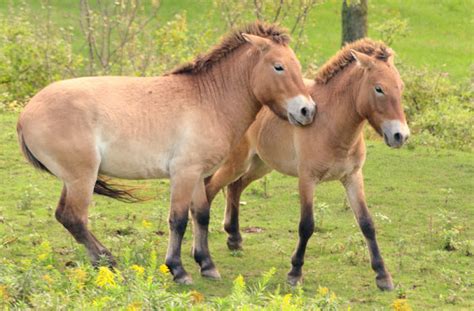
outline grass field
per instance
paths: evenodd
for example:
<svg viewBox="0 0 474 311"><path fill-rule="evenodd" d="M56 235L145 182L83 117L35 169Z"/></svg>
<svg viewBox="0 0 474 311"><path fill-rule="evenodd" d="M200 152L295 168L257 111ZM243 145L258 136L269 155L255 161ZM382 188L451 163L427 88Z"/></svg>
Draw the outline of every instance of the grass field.
<svg viewBox="0 0 474 311"><path fill-rule="evenodd" d="M415 67L426 67L449 73L455 80L464 79L472 75L472 69L474 51L473 36L470 29L474 28L474 20L472 16L474 5L473 0L445 0L441 1L427 0L416 1L414 0L400 1L380 0L378 1L369 1L369 36L376 38L380 35L374 31L373 25L394 17L408 20L409 31L406 37L397 39L392 46L402 62ZM341 5L339 0L328 0L318 6L311 12L306 31L309 41L307 47L297 52L304 65L313 60L320 64L329 58L339 49L341 36L340 15ZM222 33L221 29L225 28L219 13L209 0L181 0L177 1L163 0L157 21L160 25L170 19L173 15L186 11L190 28L199 33L206 23L202 23L203 17L218 29L217 34ZM69 0L49 0L52 9L52 20L62 26L69 25L74 27L76 35L80 35L78 18L79 8L77 1ZM0 0L0 13L8 13L8 3L18 5L18 1L6 0ZM37 0L24 1L33 11L38 12L41 1ZM77 44L76 49L80 50L85 49L83 45ZM241 22L254 20L250 17Z"/></svg>
<svg viewBox="0 0 474 311"><path fill-rule="evenodd" d="M387 309L397 296L404 292L414 309L474 309L474 262L463 245L458 251L443 251L444 229L455 226L459 232L455 237L456 242L463 242L474 236L474 179L474 158L472 154L453 151L438 151L423 148L392 150L378 142L368 142L368 157L365 170L366 188L369 206L378 230L378 239L386 262L398 287L395 292L383 293L376 288L362 237L350 211L345 207L342 187L336 183L325 184L318 188L315 213L318 230L310 241L304 268L305 276L304 291L311 296L319 286L325 286L336 292L345 305L350 305L352 310L367 309ZM281 285L283 291L292 291L285 284L285 277L290 265L289 260L297 239L297 226L299 210L295 179L274 173L268 179L268 198L265 197L262 183L256 182L243 196L241 225L245 231L252 232L251 228L262 228L256 233L244 233L244 252L232 253L225 246L226 236L222 229L223 199L219 195L213 207L210 228L210 245L212 253L223 277L222 281L210 281L201 278L190 254L191 235L188 229L183 248L184 263L196 282L191 286L175 286L174 291L197 290L208 297L229 295L233 279L240 274L251 284L264 272L275 266L277 273L271 284L271 288ZM25 163L17 148L15 126L17 116L13 113L0 114L0 179L2 183L0 191L0 257L15 263L34 256L33 249L43 241L49 241L58 260L55 265L61 271L66 269L66 263L72 261L87 265L85 252L53 217L61 185L55 178L36 171ZM145 261L151 248L156 248L159 260L164 260L167 240L168 182L164 181L132 182L143 187L142 194L157 199L138 204L126 204L97 196L90 211L91 227L96 234L119 258L122 269L127 252L132 254L131 262L139 264Z"/></svg>
<svg viewBox="0 0 474 311"><path fill-rule="evenodd" d="M365 175L367 200L377 229L379 245L397 288L394 292L383 293L376 288L365 244L350 210L346 204L342 187L336 183L325 184L317 188L315 207L317 231L309 242L304 268L305 278L303 289L306 297L313 296L320 286L327 287L337 293L343 309L362 310L388 310L395 299L405 296L414 310L474 310L474 157L473 153L427 148L414 145L400 150L391 150L379 141L369 141ZM210 228L210 248L223 279L219 281L202 280L190 252L192 239L189 226L183 246L183 263L195 280L192 286L173 285L170 290L177 293L197 290L207 299L229 295L235 278L241 273L249 284L255 284L262 274L274 267L277 273L270 283L270 291L280 287L283 293L295 292L285 282L290 265L290 257L296 244L299 215L297 180L273 172L267 179L267 188L262 181L254 183L242 197L241 219L244 241L244 252L229 252L226 246L226 235L221 225L224 208L223 196L219 195L213 205ZM15 126L18 114L14 112L0 112L0 265L21 265L37 256L38 247L47 241L52 247L57 278L65 277L69 272L71 263L88 266L87 254L53 217L62 184L53 177L36 171L26 163L17 146ZM403 63L419 68L424 67L446 72L457 81L470 79L473 71L474 40L472 35L474 2L470 0L416 1L369 1L369 26L395 16L407 20L410 31L406 38L399 39L392 45ZM125 181L141 188L140 194L153 200L135 204L127 204L96 196L90 211L90 225L94 233L119 259L119 269L125 270L132 264L146 265L152 249L157 251L159 263L164 261L167 242L167 217L169 205L168 181ZM304 64L314 60L321 64L340 48L340 1L330 0L320 5L311 13L306 32L310 43L297 53ZM158 19L158 25L186 10L190 29L199 33L206 24L202 23L203 15L218 30L225 28L219 14L208 0L163 0ZM50 0L52 20L59 25L75 27L74 33L79 37L77 0ZM7 14L9 4L18 5L18 1L0 0L0 14ZM0 274L0 308L4 281L12 280L14 276ZM24 1L35 12L40 12L41 1ZM84 51L80 42L74 46L77 51ZM371 27L369 35L378 38ZM457 249L450 251L445 249L447 245ZM35 285L45 281L37 279Z"/></svg>

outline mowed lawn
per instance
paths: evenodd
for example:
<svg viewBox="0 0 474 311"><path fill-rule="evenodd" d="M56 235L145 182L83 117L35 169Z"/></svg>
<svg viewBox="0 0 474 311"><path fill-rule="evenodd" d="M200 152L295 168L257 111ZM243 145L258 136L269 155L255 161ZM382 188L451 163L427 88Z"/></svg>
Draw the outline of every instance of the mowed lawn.
<svg viewBox="0 0 474 311"><path fill-rule="evenodd" d="M306 295L313 295L319 286L325 286L336 292L345 306L350 305L352 310L367 309L387 309L398 295L405 295L415 310L474 308L474 259L463 250L449 251L442 249L444 229L450 224L456 226L460 232L455 239L460 242L474 238L474 155L467 153L418 147L391 150L379 141L369 141L365 175L368 203L376 225L379 243L398 290L385 294L376 288L364 242L350 210L346 206L342 187L336 182L318 186L315 207L317 230L309 243L304 269L305 276L304 289ZM194 278L194 286L175 286L174 291L198 290L208 297L230 294L233 280L241 273L250 285L264 272L275 266L277 271L270 288L281 286L281 291L291 291L284 281L290 266L290 257L296 243L299 212L296 179L274 173L267 178L266 193L263 182L255 182L242 197L241 224L244 231L244 251L231 253L226 247L226 236L221 225L224 205L223 196L219 195L212 209L210 229L210 247L223 279L216 281L202 279L190 254L192 236L189 227L185 237L183 256L185 266ZM0 117L0 257L15 262L34 257L33 250L41 241L49 241L58 260L58 270L65 270L69 261L87 264L87 257L84 251L53 217L62 184L53 177L36 171L26 163L18 149L15 130L17 114L4 112ZM123 261L141 264L148 256L151 249L156 249L159 259L164 261L167 243L168 181L124 182L141 188L140 194L154 199L142 203L128 204L96 196L90 211L90 225L96 236L116 254L123 269Z"/></svg>
<svg viewBox="0 0 474 311"><path fill-rule="evenodd" d="M396 38L392 46L403 63L417 68L426 67L447 73L456 80L463 80L472 75L473 68L474 42L472 30L474 26L474 1L470 0L407 0L401 1L379 0L369 2L369 36L379 40L380 34L374 29L376 25L393 18L408 20L408 32L405 38ZM322 64L340 48L341 32L341 0L327 0L320 4L310 13L305 31L308 39L307 45L296 51L304 66L312 62ZM192 32L201 33L204 27L214 27L216 36L215 41L208 43L211 45L217 42L219 36L224 34L226 27L221 16L221 12L214 6L212 0L162 0L157 20L147 31L153 31L177 14L186 14L189 28ZM73 26L75 35L74 46L76 51L86 53L86 46L80 31L79 18L79 2L72 0L50 0L52 21L61 26ZM41 2L36 0L26 0L26 5L38 16L46 16L45 11L41 11ZM0 13L8 14L9 3L19 7L21 2L9 0L0 0ZM241 18L240 23L253 21L252 8L249 8L248 13ZM150 2L143 1L148 7Z"/></svg>

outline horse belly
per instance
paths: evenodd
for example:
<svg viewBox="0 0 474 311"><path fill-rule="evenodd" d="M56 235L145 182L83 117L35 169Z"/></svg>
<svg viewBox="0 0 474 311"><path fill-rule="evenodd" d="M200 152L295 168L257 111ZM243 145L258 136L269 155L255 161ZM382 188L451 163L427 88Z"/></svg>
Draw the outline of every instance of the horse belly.
<svg viewBox="0 0 474 311"><path fill-rule="evenodd" d="M149 179L170 178L169 167L169 163L173 153L171 148L154 148L148 144L136 142L128 142L128 143L105 145L99 146L101 157L101 161L99 173L109 176L128 179Z"/></svg>

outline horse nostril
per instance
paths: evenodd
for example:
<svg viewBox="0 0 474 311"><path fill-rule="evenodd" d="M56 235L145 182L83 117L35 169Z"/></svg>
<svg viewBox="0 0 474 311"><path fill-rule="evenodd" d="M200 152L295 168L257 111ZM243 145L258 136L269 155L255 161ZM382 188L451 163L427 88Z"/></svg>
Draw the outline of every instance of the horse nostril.
<svg viewBox="0 0 474 311"><path fill-rule="evenodd" d="M308 112L307 108L305 107L304 106L301 110L301 114L304 116L306 116Z"/></svg>
<svg viewBox="0 0 474 311"><path fill-rule="evenodd" d="M402 136L401 134L397 132L397 133L394 134L394 137L395 141L400 142L402 141Z"/></svg>

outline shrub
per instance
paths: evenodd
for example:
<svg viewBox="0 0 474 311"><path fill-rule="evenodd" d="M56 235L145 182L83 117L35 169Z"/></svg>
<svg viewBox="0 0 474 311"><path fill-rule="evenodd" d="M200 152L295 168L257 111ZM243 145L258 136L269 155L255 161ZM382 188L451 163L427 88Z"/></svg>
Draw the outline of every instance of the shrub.
<svg viewBox="0 0 474 311"><path fill-rule="evenodd" d="M409 125L412 132L412 136L409 141L411 145L427 145L439 148L451 148L468 151L473 150L474 134L474 94L471 86L467 83L455 83L449 79L447 74L430 71L426 69L417 69L401 65L400 69L405 85L403 101Z"/></svg>
<svg viewBox="0 0 474 311"><path fill-rule="evenodd" d="M0 18L0 109L8 107L15 108L23 103L41 88L53 81L62 79L71 75L70 69L80 66L81 60L80 56L72 54L72 46L62 37L67 37L69 30L57 27L49 21L41 23L29 12L25 9L21 9Z"/></svg>

